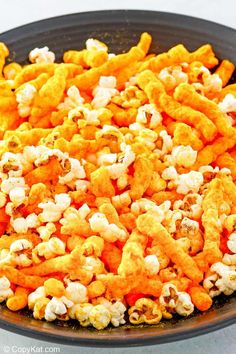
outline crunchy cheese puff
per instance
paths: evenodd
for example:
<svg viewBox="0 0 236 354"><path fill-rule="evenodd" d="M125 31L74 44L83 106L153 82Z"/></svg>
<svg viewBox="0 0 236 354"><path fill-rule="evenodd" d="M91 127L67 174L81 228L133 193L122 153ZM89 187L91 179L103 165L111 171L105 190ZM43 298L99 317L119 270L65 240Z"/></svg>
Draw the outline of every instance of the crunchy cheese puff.
<svg viewBox="0 0 236 354"><path fill-rule="evenodd" d="M28 296L30 292L30 290L26 288L18 286L15 291L15 294L7 300L6 304L8 308L12 311L18 311L26 307L28 303Z"/></svg>
<svg viewBox="0 0 236 354"><path fill-rule="evenodd" d="M44 284L44 288L45 290L46 296L59 297L61 297L65 295L65 289L64 284L60 281L56 279L52 278L51 278L47 280L46 280Z"/></svg>
<svg viewBox="0 0 236 354"><path fill-rule="evenodd" d="M9 55L9 51L6 45L2 42L0 42L0 77L2 77L2 73L4 65L5 65L5 60L8 55Z"/></svg>
<svg viewBox="0 0 236 354"><path fill-rule="evenodd" d="M57 106L60 102L63 96L66 85L66 82L67 72L66 68L62 67L59 66L55 71L54 75L43 85L39 91L39 92L35 99L34 106L31 113L32 116L39 116L39 112L43 110L53 108ZM37 106L39 109L39 111L37 111Z"/></svg>
<svg viewBox="0 0 236 354"><path fill-rule="evenodd" d="M205 44L190 54L190 62L192 62L197 61L203 63L201 64L209 69L210 69L214 67L218 64L218 59L216 58L211 45L209 44Z"/></svg>
<svg viewBox="0 0 236 354"><path fill-rule="evenodd" d="M139 231L155 239L164 247L166 255L175 263L181 267L183 271L188 277L194 281L199 282L202 280L203 276L201 272L192 258L186 253L183 250L177 243L170 235L164 227L156 220L155 216L147 213L138 217L137 222L137 227Z"/></svg>
<svg viewBox="0 0 236 354"><path fill-rule="evenodd" d="M174 98L182 104L183 104L201 112L207 116L216 126L220 134L224 135L229 137L233 135L236 137L236 130L232 127L224 113L220 109L216 103L201 95L197 93L193 87L189 84L183 83L178 86L175 90L174 94Z"/></svg>
<svg viewBox="0 0 236 354"><path fill-rule="evenodd" d="M221 175L220 178L222 182L224 191L228 196L230 201L231 201L233 207L235 207L236 205L236 186L234 182L232 180L231 176Z"/></svg>
<svg viewBox="0 0 236 354"><path fill-rule="evenodd" d="M87 288L88 294L89 299L93 299L97 297L102 296L105 292L106 288L102 281L98 280L95 280L89 284Z"/></svg>
<svg viewBox="0 0 236 354"><path fill-rule="evenodd" d="M10 282L24 288L36 289L44 284L45 280L48 278L39 276L31 275L26 275L20 270L16 269L13 267L5 265L1 265L0 268L0 275L3 276L3 275L7 277L8 278Z"/></svg>
<svg viewBox="0 0 236 354"><path fill-rule="evenodd" d="M109 198L115 195L115 190L110 179L108 170L104 167L101 167L95 171L91 173L90 177L91 183L91 190L93 194L97 197L109 197Z"/></svg>
<svg viewBox="0 0 236 354"><path fill-rule="evenodd" d="M138 278L143 276L145 272L144 254L144 250L146 246L147 241L147 237L136 231L134 231L130 236L122 250L122 257L121 262L118 269L118 274L126 278L132 278L133 286L134 288L138 283Z"/></svg>
<svg viewBox="0 0 236 354"><path fill-rule="evenodd" d="M192 301L198 310L203 311L207 311L212 305L212 299L203 287L199 286L195 287L190 287L189 292Z"/></svg>
<svg viewBox="0 0 236 354"><path fill-rule="evenodd" d="M208 263L212 264L221 260L222 258L222 254L219 247L220 245L220 235L221 229L219 223L219 213L221 205L224 201L223 187L220 179L214 178L210 183L206 194L202 204L203 212L202 219L202 223L205 231L204 234L204 246L203 251L205 258Z"/></svg>
<svg viewBox="0 0 236 354"><path fill-rule="evenodd" d="M109 60L105 63L97 68L93 68L80 75L76 76L69 84L70 86L74 85L84 90L88 90L95 86L101 76L108 76L114 74L119 68L119 70L127 66L132 63L143 59L146 54L140 46L144 48L144 43L131 48L129 52L122 54L117 55ZM142 38L140 43L142 43Z"/></svg>
<svg viewBox="0 0 236 354"><path fill-rule="evenodd" d="M217 166L219 166L221 168L228 168L231 172L231 173L233 180L236 180L236 161L231 155L231 154L226 152L219 156L218 157L216 161Z"/></svg>
<svg viewBox="0 0 236 354"><path fill-rule="evenodd" d="M145 92L150 101L156 105L160 109L169 115L173 119L190 125L194 127L201 132L201 133L207 141L212 141L216 134L216 128L212 121L211 121L202 113L187 106L183 105L176 101L170 96L166 93L163 84L157 78L153 78L154 74L149 71L145 71L139 75L138 79L138 83ZM146 75L149 78L146 82Z"/></svg>
<svg viewBox="0 0 236 354"><path fill-rule="evenodd" d="M176 200L179 200L183 198L183 195L180 194L174 191L161 191L157 193L154 193L152 196L152 200L153 200L159 205L168 200L169 201L173 204Z"/></svg>
<svg viewBox="0 0 236 354"><path fill-rule="evenodd" d="M47 164L36 168L32 171L25 175L25 179L26 183L30 186L37 183L45 183L45 182L58 180L58 176L62 174L63 170L60 164L57 160L53 158Z"/></svg>
<svg viewBox="0 0 236 354"><path fill-rule="evenodd" d="M54 72L56 67L58 67L58 64L50 63L37 63L35 64L31 64L24 67L23 68L16 76L14 82L14 86L16 89L23 84L29 81L33 80L43 73L46 73L52 76Z"/></svg>
<svg viewBox="0 0 236 354"><path fill-rule="evenodd" d="M0 237L0 250L3 249L10 249L11 244L16 241L19 240L25 239L29 241L35 246L39 243L41 242L41 240L39 236L33 233L21 234L14 234L14 233L10 235L4 235Z"/></svg>
<svg viewBox="0 0 236 354"><path fill-rule="evenodd" d="M116 274L117 272L117 270L121 262L122 254L122 252L118 247L111 243L109 243L105 241L104 246L104 248L102 252L101 259L105 265L105 266L108 271Z"/></svg>
<svg viewBox="0 0 236 354"><path fill-rule="evenodd" d="M197 169L202 166L208 165L215 161L219 155L221 155L227 151L227 150L232 148L235 144L235 140L234 138L220 137L215 140L212 144L206 145L205 146L198 154L197 159L195 163L192 167L193 169Z"/></svg>
<svg viewBox="0 0 236 354"><path fill-rule="evenodd" d="M149 67L152 71L157 72L161 71L163 68L168 67L173 65L177 65L183 62L189 62L189 53L185 47L181 44L178 45L173 47L168 51L169 52L159 54L157 56L150 60Z"/></svg>
<svg viewBox="0 0 236 354"><path fill-rule="evenodd" d="M185 146L190 145L193 149L198 151L202 149L204 145L203 144L203 143L199 138L196 133L191 127L184 123L176 123L174 130L174 134L173 141L174 145L178 146L179 145L183 145Z"/></svg>
<svg viewBox="0 0 236 354"><path fill-rule="evenodd" d="M153 171L153 165L152 161L145 156L139 155L136 159L134 163L134 176L131 185L130 195L133 200L136 200L141 198L151 183Z"/></svg>
<svg viewBox="0 0 236 354"><path fill-rule="evenodd" d="M15 137L19 138L20 142L21 142L22 146L33 145L37 145L40 139L45 137L50 134L51 131L52 133L52 129L34 128L35 129L20 131L22 130L7 130L4 135L4 140L6 140L10 138L15 136Z"/></svg>
<svg viewBox="0 0 236 354"><path fill-rule="evenodd" d="M220 64L218 68L216 69L215 73L216 75L217 73L222 81L222 85L223 87L226 86L232 75L235 69L235 65L233 63L228 60L223 60Z"/></svg>
<svg viewBox="0 0 236 354"><path fill-rule="evenodd" d="M151 196L155 193L165 190L167 185L166 181L161 178L158 172L153 172L151 181L149 186L146 191L146 195Z"/></svg>

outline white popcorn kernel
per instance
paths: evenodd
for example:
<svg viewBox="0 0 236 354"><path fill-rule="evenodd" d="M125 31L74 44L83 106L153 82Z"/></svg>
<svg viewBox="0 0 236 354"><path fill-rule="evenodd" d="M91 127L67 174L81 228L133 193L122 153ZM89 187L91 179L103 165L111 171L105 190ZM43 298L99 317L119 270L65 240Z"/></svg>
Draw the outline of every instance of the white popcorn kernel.
<svg viewBox="0 0 236 354"><path fill-rule="evenodd" d="M189 218L186 217L185 216L180 225L180 231L183 236L194 235L196 235L198 233L199 229L199 223L197 221L189 219Z"/></svg>
<svg viewBox="0 0 236 354"><path fill-rule="evenodd" d="M28 258L29 257L25 254L21 254L17 255L14 259L15 264L21 267L27 267L31 265L32 264L32 260Z"/></svg>
<svg viewBox="0 0 236 354"><path fill-rule="evenodd" d="M65 245L63 241L56 237L52 237L52 239L51 237L47 243L48 249L48 250L53 253L57 255L61 255L65 254Z"/></svg>
<svg viewBox="0 0 236 354"><path fill-rule="evenodd" d="M108 228L109 224L109 223L105 215L101 213L94 213L92 217L89 219L89 223L92 230L92 231L100 233L105 231Z"/></svg>
<svg viewBox="0 0 236 354"><path fill-rule="evenodd" d="M9 194L11 190L18 187L20 188L20 187L24 188L25 186L25 181L23 177L10 177L7 179L2 181L1 186L1 191L6 194Z"/></svg>
<svg viewBox="0 0 236 354"><path fill-rule="evenodd" d="M26 234L28 230L28 227L26 219L22 217L18 217L20 218L17 218L13 220L11 220L11 224L13 228L16 233L21 233Z"/></svg>
<svg viewBox="0 0 236 354"><path fill-rule="evenodd" d="M63 176L59 176L59 183L64 184L66 184L76 179L82 179L86 177L85 171L79 160L73 158L69 158L70 166L70 170L67 174Z"/></svg>
<svg viewBox="0 0 236 354"><path fill-rule="evenodd" d="M233 94L228 94L224 97L223 101L218 104L218 105L220 109L223 113L236 112L236 99Z"/></svg>
<svg viewBox="0 0 236 354"><path fill-rule="evenodd" d="M17 240L12 243L10 247L10 252L16 253L19 252L23 251L27 249L32 249L33 247L33 246L32 242L31 242L26 239L20 239L22 240Z"/></svg>
<svg viewBox="0 0 236 354"><path fill-rule="evenodd" d="M173 181L177 179L178 178L178 174L175 168L176 167L171 166L163 170L162 174L162 178L165 180L173 180Z"/></svg>
<svg viewBox="0 0 236 354"><path fill-rule="evenodd" d="M118 93L118 90L115 89L116 85L116 78L113 76L101 76L99 80L99 84L98 85L93 91L93 95L94 97L91 104L96 109L104 107L109 103L112 97Z"/></svg>
<svg viewBox="0 0 236 354"><path fill-rule="evenodd" d="M81 191L85 192L87 191L90 184L90 182L89 181L81 180L77 180L75 183L75 187L77 191Z"/></svg>
<svg viewBox="0 0 236 354"><path fill-rule="evenodd" d="M36 48L30 51L29 55L29 59L31 63L54 63L55 59L55 54L51 51L48 50L50 49L46 46L41 48Z"/></svg>
<svg viewBox="0 0 236 354"><path fill-rule="evenodd" d="M162 151L162 155L164 155L172 151L173 147L173 144L171 136L169 135L168 134L165 130L164 130L160 132L159 135L162 139L163 140Z"/></svg>
<svg viewBox="0 0 236 354"><path fill-rule="evenodd" d="M82 284L78 282L70 282L67 287L66 289L65 296L71 301L75 304L84 303L85 303L88 301L87 288Z"/></svg>
<svg viewBox="0 0 236 354"><path fill-rule="evenodd" d="M86 41L86 49L89 51L95 51L93 50L103 51L107 52L108 50L107 46L103 43L96 39L90 38Z"/></svg>
<svg viewBox="0 0 236 354"><path fill-rule="evenodd" d="M208 91L215 92L220 92L222 89L222 81L218 74L214 74L210 75L206 74L203 74L203 78L204 90L210 92Z"/></svg>
<svg viewBox="0 0 236 354"><path fill-rule="evenodd" d="M197 157L197 151L193 150L191 146L185 146L181 145L173 148L172 153L173 154L171 154L176 164L187 168L192 166L195 162Z"/></svg>
<svg viewBox="0 0 236 354"><path fill-rule="evenodd" d="M93 326L94 327L99 330L106 328L110 322L111 318L111 315L108 309L103 305L97 305L93 307L89 314L89 319L91 323Z"/></svg>
<svg viewBox="0 0 236 354"><path fill-rule="evenodd" d="M112 88L113 90L116 86L116 77L114 76L101 76L99 80L99 86L105 88L110 88L108 89Z"/></svg>
<svg viewBox="0 0 236 354"><path fill-rule="evenodd" d="M67 308L66 306L61 300L54 297L47 305L45 309L45 319L48 321L52 321L56 320L57 316L59 316L63 315L67 313Z"/></svg>
<svg viewBox="0 0 236 354"><path fill-rule="evenodd" d="M179 175L177 182L176 180L177 187L176 192L182 194L186 194L191 191L197 194L200 188L203 183L203 177L201 173L196 171L189 171L191 172L185 174Z"/></svg>
<svg viewBox="0 0 236 354"><path fill-rule="evenodd" d="M18 103L18 110L20 117L24 118L30 115L31 107L32 104L34 99L37 92L36 88L32 85L28 83L24 85L24 87L19 90L16 91L16 100Z"/></svg>
<svg viewBox="0 0 236 354"><path fill-rule="evenodd" d="M62 213L60 207L53 202L51 201L50 201L43 203L39 203L38 207L44 210L41 212L43 213L39 214L39 220L42 222L55 222L60 220Z"/></svg>
<svg viewBox="0 0 236 354"><path fill-rule="evenodd" d="M36 303L37 302L42 298L46 298L46 292L44 286L40 286L42 287L39 287L33 292L28 295L28 305L29 309L33 310L34 307Z"/></svg>
<svg viewBox="0 0 236 354"><path fill-rule="evenodd" d="M56 194L55 197L55 202L56 204L60 209L62 211L66 210L70 205L71 203L71 199L69 195L65 193L60 193L62 194Z"/></svg>
<svg viewBox="0 0 236 354"><path fill-rule="evenodd" d="M147 104L138 108L138 114L137 112L136 122L140 123L141 124L149 124L149 126L151 129L155 129L162 121L162 117L161 115L156 109L154 104Z"/></svg>
<svg viewBox="0 0 236 354"><path fill-rule="evenodd" d="M40 221L38 219L38 215L34 213L33 213L31 214L30 214L26 217L26 221L28 228L36 228L40 226Z"/></svg>
<svg viewBox="0 0 236 354"><path fill-rule="evenodd" d="M144 258L145 266L147 271L150 275L154 275L158 274L158 273L160 269L160 264L156 255L149 255Z"/></svg>
<svg viewBox="0 0 236 354"><path fill-rule="evenodd" d="M9 195L11 201L14 205L14 206L18 207L20 205L24 203L26 197L25 190L23 187L18 187L10 190Z"/></svg>
<svg viewBox="0 0 236 354"><path fill-rule="evenodd" d="M53 233L56 232L56 226L54 225L55 224L50 222L45 225L46 226L41 226L37 228L37 230L41 239L44 241L48 241Z"/></svg>
<svg viewBox="0 0 236 354"><path fill-rule="evenodd" d="M7 277L3 276L0 279L0 303L4 301L10 297L14 295L14 294L11 288L10 289L11 284Z"/></svg>
<svg viewBox="0 0 236 354"><path fill-rule="evenodd" d="M125 192L119 195L112 197L112 202L116 209L117 208L122 208L130 205L132 201L128 191Z"/></svg>
<svg viewBox="0 0 236 354"><path fill-rule="evenodd" d="M4 207L6 205L7 199L6 195L2 192L0 192L0 208Z"/></svg>
<svg viewBox="0 0 236 354"><path fill-rule="evenodd" d="M83 102L84 104L84 99L81 95L79 90L76 86L72 85L67 91L67 96L64 100L64 102L62 102L56 107L60 110L63 109L70 110L70 112L78 107L82 106Z"/></svg>
<svg viewBox="0 0 236 354"><path fill-rule="evenodd" d="M189 294L185 292L179 292L178 294L178 298L175 309L178 314L182 316L189 316L194 310L194 306L191 300L191 298Z"/></svg>
<svg viewBox="0 0 236 354"><path fill-rule="evenodd" d="M79 209L78 212L81 218L84 219L88 216L91 211L91 210L87 204L83 204Z"/></svg>
<svg viewBox="0 0 236 354"><path fill-rule="evenodd" d="M234 253L236 253L236 233L232 233L229 237L228 242L227 240L227 245L230 251Z"/></svg>
<svg viewBox="0 0 236 354"><path fill-rule="evenodd" d="M97 162L99 166L103 166L110 165L116 163L117 159L117 154L115 153L110 153L108 154L102 154L98 156Z"/></svg>
<svg viewBox="0 0 236 354"><path fill-rule="evenodd" d="M126 173L127 167L122 163L117 163L106 167L109 173L109 177L112 179L117 179L121 177Z"/></svg>

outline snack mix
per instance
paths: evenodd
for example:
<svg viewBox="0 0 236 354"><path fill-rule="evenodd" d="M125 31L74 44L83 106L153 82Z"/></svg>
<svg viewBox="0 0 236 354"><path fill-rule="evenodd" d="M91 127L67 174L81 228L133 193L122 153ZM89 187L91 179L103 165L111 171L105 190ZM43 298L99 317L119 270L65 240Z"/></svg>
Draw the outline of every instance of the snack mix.
<svg viewBox="0 0 236 354"><path fill-rule="evenodd" d="M62 62L55 63L55 54L46 47L33 49L29 54L30 64L23 66L15 62L6 63L9 52L5 44L0 42L0 279L0 301L14 312L27 307L32 310L35 319L50 321L74 319L82 326L92 326L99 330L112 326L117 327L128 322L132 324L156 324L175 315L188 316L196 310L205 311L211 307L215 297L221 294L230 295L236 290L236 126L236 84L228 84L234 70L234 64L227 60L218 61L209 43L190 53L181 43L161 54L148 54L152 37L147 33L143 33L138 44L122 55L109 53L106 44L91 38L86 41L86 49L65 51Z"/></svg>

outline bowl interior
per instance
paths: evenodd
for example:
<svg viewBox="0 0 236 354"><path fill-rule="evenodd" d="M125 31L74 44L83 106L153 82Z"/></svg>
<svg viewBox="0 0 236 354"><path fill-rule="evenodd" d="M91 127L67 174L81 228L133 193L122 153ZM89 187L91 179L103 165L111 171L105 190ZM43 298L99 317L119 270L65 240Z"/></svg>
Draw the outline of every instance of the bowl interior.
<svg viewBox="0 0 236 354"><path fill-rule="evenodd" d="M96 38L102 40L109 46L110 52L119 53L125 51L136 43L141 33L146 31L152 34L153 40L151 51L157 53L167 49L179 43L183 43L189 50L193 50L205 43L212 44L217 55L220 59L227 58L234 61L236 57L236 31L232 29L210 22L186 16L150 11L112 10L68 15L37 22L3 33L0 37L0 41L4 41L9 47L11 52L10 60L15 60L22 63L26 62L29 51L36 47L47 46L56 53L57 60L61 59L63 51L70 49L82 49L87 38ZM48 323L33 319L29 312L23 311L16 313L11 312L4 306L0 304L0 327L21 334L45 340L73 345L104 346L120 346L153 344L173 341L205 333L231 324L236 322L236 298L232 296L227 298L223 297L219 298L211 309L205 313L197 313L187 319L177 318L170 321L160 323L158 326L147 326L112 328L100 332L86 328L80 328L77 323L69 322Z"/></svg>

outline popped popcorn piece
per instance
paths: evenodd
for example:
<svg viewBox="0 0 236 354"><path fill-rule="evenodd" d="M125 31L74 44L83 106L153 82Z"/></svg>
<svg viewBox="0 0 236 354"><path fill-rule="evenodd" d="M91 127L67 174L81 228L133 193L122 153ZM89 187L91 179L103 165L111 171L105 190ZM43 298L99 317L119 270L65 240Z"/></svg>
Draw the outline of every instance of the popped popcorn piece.
<svg viewBox="0 0 236 354"><path fill-rule="evenodd" d="M17 207L22 204L24 203L26 197L25 190L25 189L21 187L17 187L10 190L9 195L11 201L15 207Z"/></svg>
<svg viewBox="0 0 236 354"><path fill-rule="evenodd" d="M11 284L7 277L3 276L1 277L0 278L0 303L4 301L10 297L14 295L14 294L10 286L11 286Z"/></svg>
<svg viewBox="0 0 236 354"><path fill-rule="evenodd" d="M183 236L194 235L196 235L199 230L199 223L197 221L189 219L190 218L184 217L182 221L181 222L180 227L180 231Z"/></svg>
<svg viewBox="0 0 236 354"><path fill-rule="evenodd" d="M54 63L55 59L55 54L51 51L48 50L50 49L46 46L41 48L36 48L30 51L29 55L29 59L31 63Z"/></svg>
<svg viewBox="0 0 236 354"><path fill-rule="evenodd" d="M38 254L41 257L45 257L45 259L50 259L55 257L56 256L63 255L66 253L65 250L65 244L63 241L56 237L52 237L46 242L42 242L40 243L34 248L33 253L37 257Z"/></svg>
<svg viewBox="0 0 236 354"><path fill-rule="evenodd" d="M91 310L89 314L89 320L92 325L97 329L99 330L103 329L107 327L111 320L111 315L108 309L103 305L95 305Z"/></svg>
<svg viewBox="0 0 236 354"><path fill-rule="evenodd" d="M56 225L55 227L54 223L50 222L45 225L46 226L41 226L37 228L37 230L39 234L39 235L43 241L48 241L53 233L56 232Z"/></svg>
<svg viewBox="0 0 236 354"><path fill-rule="evenodd" d="M202 173L195 171L191 171L188 173L179 175L177 181L176 180L177 187L176 192L182 194L186 194L191 191L197 194L204 180L203 179Z"/></svg>
<svg viewBox="0 0 236 354"><path fill-rule="evenodd" d="M145 266L147 271L150 275L154 275L158 274L158 273L160 269L160 264L156 255L149 255L144 258Z"/></svg>
<svg viewBox="0 0 236 354"><path fill-rule="evenodd" d="M97 39L89 38L86 42L86 49L90 51L98 50L99 51L103 51L107 52L108 50L107 46L105 44L98 40Z"/></svg>
<svg viewBox="0 0 236 354"><path fill-rule="evenodd" d="M44 203L43 202L38 204L39 208L43 209L42 213L39 215L40 221L45 222L54 222L60 220L61 217L63 212L70 206L71 200L70 196L68 194L62 193L60 194L56 194L55 197L55 202L51 201L48 201Z"/></svg>
<svg viewBox="0 0 236 354"><path fill-rule="evenodd" d="M218 105L220 109L223 113L236 112L236 98L231 94L227 94L224 98Z"/></svg>
<svg viewBox="0 0 236 354"><path fill-rule="evenodd" d="M129 206L130 205L132 201L131 199L128 191L125 192L119 195L112 197L112 203L115 207L117 209Z"/></svg>
<svg viewBox="0 0 236 354"><path fill-rule="evenodd" d="M175 167L171 166L163 170L162 175L161 175L164 180L170 180L174 181L177 180L178 176L178 172L176 171Z"/></svg>
<svg viewBox="0 0 236 354"><path fill-rule="evenodd" d="M15 232L18 233L26 234L28 230L28 227L26 219L22 217L17 217L19 218L13 219L11 218L10 222Z"/></svg>
<svg viewBox="0 0 236 354"><path fill-rule="evenodd" d="M26 221L28 228L38 228L40 226L40 222L37 214L33 213L31 214L30 214L26 217Z"/></svg>
<svg viewBox="0 0 236 354"><path fill-rule="evenodd" d="M113 76L101 76L99 80L99 84L98 85L93 91L93 95L94 97L91 103L93 108L97 109L102 107L106 107L109 102L110 102L111 98L117 94L118 94L118 90L116 90L116 78Z"/></svg>
<svg viewBox="0 0 236 354"><path fill-rule="evenodd" d="M83 204L79 209L78 212L81 218L84 219L88 216L91 211L91 210L87 204Z"/></svg>
<svg viewBox="0 0 236 354"><path fill-rule="evenodd" d="M164 130L160 132L159 135L162 138L163 142L163 143L161 151L161 155L164 155L172 151L173 147L173 142L171 136Z"/></svg>
<svg viewBox="0 0 236 354"><path fill-rule="evenodd" d="M219 92L222 90L222 81L218 74L214 74L210 75L208 73L204 73L203 75L203 79L204 91Z"/></svg>
<svg viewBox="0 0 236 354"><path fill-rule="evenodd" d="M86 177L85 171L79 160L73 158L69 158L70 168L69 166L69 171L63 176L59 176L59 183L64 184L70 183L72 181L76 179L82 179Z"/></svg>
<svg viewBox="0 0 236 354"><path fill-rule="evenodd" d="M106 307L110 313L111 315L111 324L115 327L117 327L126 322L124 318L126 309L125 305L120 301L118 300L114 302L108 301L106 298L102 297L96 299L96 303L100 304Z"/></svg>
<svg viewBox="0 0 236 354"><path fill-rule="evenodd" d="M7 179L7 177L20 177L22 176L23 168L23 162L22 155L20 154L16 154L9 152L7 152L3 154L0 161L0 171L4 174L6 178L1 178L3 179Z"/></svg>
<svg viewBox="0 0 236 354"><path fill-rule="evenodd" d="M87 288L82 284L78 282L69 282L69 284L67 285L65 294L66 298L73 302L75 304L85 303L88 301Z"/></svg>
<svg viewBox="0 0 236 354"><path fill-rule="evenodd" d="M167 90L171 90L173 89L181 83L184 82L188 82L188 75L184 72L182 71L182 67L179 65L175 65L177 66L172 66L162 69L158 75L158 77L164 84Z"/></svg>
<svg viewBox="0 0 236 354"><path fill-rule="evenodd" d="M145 104L145 105L138 108L138 112L136 118L136 122L140 123L141 124L148 124L150 128L150 129L154 129L159 125L160 125L162 121L162 117L161 115L156 109L154 104Z"/></svg>
<svg viewBox="0 0 236 354"><path fill-rule="evenodd" d="M28 296L28 305L31 310L33 309L35 305L40 299L45 298L46 298L46 294L44 286L39 286L35 291L30 293Z"/></svg>
<svg viewBox="0 0 236 354"><path fill-rule="evenodd" d="M78 320L81 326L86 327L90 325L91 324L90 321L89 317L90 313L93 308L93 305L89 303L84 303L80 304L76 304L71 307L68 311L70 318Z"/></svg>
<svg viewBox="0 0 236 354"><path fill-rule="evenodd" d="M1 191L6 194L9 194L11 190L18 187L19 188L24 188L25 186L25 181L23 177L9 177L9 178L2 181L1 186Z"/></svg>
<svg viewBox="0 0 236 354"><path fill-rule="evenodd" d="M29 249L32 249L33 247L33 246L32 242L31 242L26 239L19 239L21 240L17 240L12 243L10 247L10 252L16 253L19 252Z"/></svg>
<svg viewBox="0 0 236 354"><path fill-rule="evenodd" d="M205 288L209 291L209 295L212 297L218 296L220 293L224 293L226 295L231 295L236 289L236 272L235 267L231 266L229 266L220 262L217 262L212 265L210 269L211 273L211 274L204 279L203 284L204 288Z"/></svg>
<svg viewBox="0 0 236 354"><path fill-rule="evenodd" d="M232 233L229 237L227 243L227 245L230 251L234 253L236 253L236 233Z"/></svg>
<svg viewBox="0 0 236 354"><path fill-rule="evenodd" d="M31 111L32 105L37 92L36 88L31 84L26 84L24 87L16 92L16 100L18 103L18 110L20 117L24 118L29 116Z"/></svg>
<svg viewBox="0 0 236 354"><path fill-rule="evenodd" d="M90 184L90 182L89 181L81 180L77 180L75 183L75 187L77 191L79 191L86 192L87 191Z"/></svg>
<svg viewBox="0 0 236 354"><path fill-rule="evenodd" d="M192 166L195 162L197 157L197 151L193 150L191 146L189 145L185 146L181 145L173 148L171 155L176 164L187 168Z"/></svg>
<svg viewBox="0 0 236 354"><path fill-rule="evenodd" d="M61 299L56 299L58 298L53 297L47 305L45 309L45 319L50 322L55 320L60 316L65 315L67 312L67 307ZM73 303L71 303L71 308L73 305Z"/></svg>
<svg viewBox="0 0 236 354"><path fill-rule="evenodd" d="M81 106L84 102L84 98L81 95L79 89L75 86L71 86L67 91L67 97L65 97L64 102L61 103L56 107L60 110L66 109L67 110L72 110L76 108Z"/></svg>
<svg viewBox="0 0 236 354"><path fill-rule="evenodd" d="M236 266L236 254L233 254L233 255L225 253L222 260L223 263L229 266L233 266L232 265Z"/></svg>
<svg viewBox="0 0 236 354"><path fill-rule="evenodd" d="M0 192L0 208L4 207L6 205L7 199L6 194L5 194L2 192Z"/></svg>

